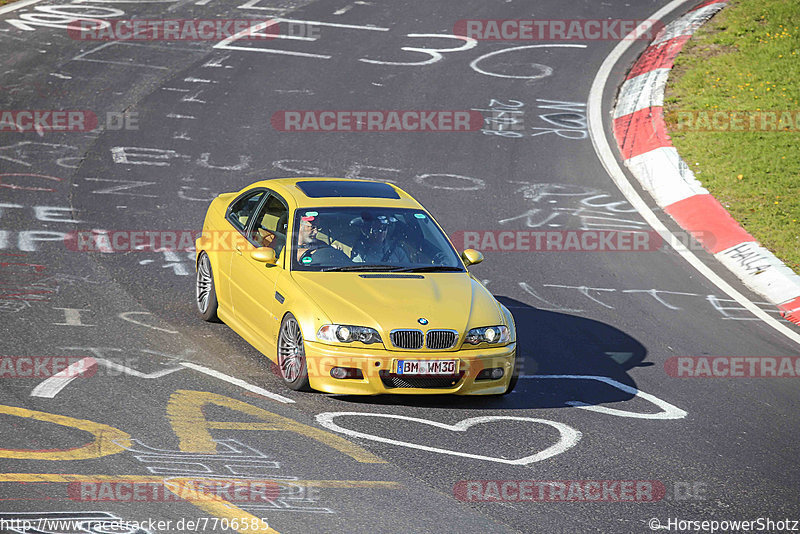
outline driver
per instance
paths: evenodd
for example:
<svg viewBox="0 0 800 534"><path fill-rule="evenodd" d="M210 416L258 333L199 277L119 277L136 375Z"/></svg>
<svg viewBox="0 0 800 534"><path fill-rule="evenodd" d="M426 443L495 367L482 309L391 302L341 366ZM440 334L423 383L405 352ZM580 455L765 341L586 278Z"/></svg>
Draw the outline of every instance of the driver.
<svg viewBox="0 0 800 534"><path fill-rule="evenodd" d="M353 262L386 263L401 265L408 264L409 258L405 251L395 243L395 238L389 237L390 227L390 220L385 216L372 217L369 213L362 215L363 225L361 231L361 235L353 248Z"/></svg>
<svg viewBox="0 0 800 534"><path fill-rule="evenodd" d="M319 216L302 216L299 227L297 249L297 260L299 261L305 253L313 254L316 249L331 246L326 243L316 238L319 228Z"/></svg>

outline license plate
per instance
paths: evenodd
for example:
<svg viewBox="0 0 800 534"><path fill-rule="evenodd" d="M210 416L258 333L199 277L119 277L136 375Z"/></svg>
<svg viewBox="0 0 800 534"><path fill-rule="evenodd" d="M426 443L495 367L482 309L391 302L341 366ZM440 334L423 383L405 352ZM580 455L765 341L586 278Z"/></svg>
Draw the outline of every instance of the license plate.
<svg viewBox="0 0 800 534"><path fill-rule="evenodd" d="M457 372L457 360L398 360L396 373L407 375L455 375Z"/></svg>

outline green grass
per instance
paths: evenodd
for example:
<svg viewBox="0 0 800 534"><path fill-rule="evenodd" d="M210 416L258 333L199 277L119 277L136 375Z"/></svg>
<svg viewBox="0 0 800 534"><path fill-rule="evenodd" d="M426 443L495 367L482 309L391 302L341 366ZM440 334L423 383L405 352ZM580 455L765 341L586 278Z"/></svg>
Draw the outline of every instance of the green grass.
<svg viewBox="0 0 800 534"><path fill-rule="evenodd" d="M742 226L795 271L800 273L800 125L795 124L793 131L691 131L677 128L674 112L691 110L757 111L761 110L792 111L793 118L800 109L800 7L797 0L735 0L698 31L678 57L668 83L665 104L668 125L674 146L702 183L729 211Z"/></svg>
<svg viewBox="0 0 800 534"><path fill-rule="evenodd" d="M18 0L0 0L0 6L1 6L12 3L13 2Z"/></svg>

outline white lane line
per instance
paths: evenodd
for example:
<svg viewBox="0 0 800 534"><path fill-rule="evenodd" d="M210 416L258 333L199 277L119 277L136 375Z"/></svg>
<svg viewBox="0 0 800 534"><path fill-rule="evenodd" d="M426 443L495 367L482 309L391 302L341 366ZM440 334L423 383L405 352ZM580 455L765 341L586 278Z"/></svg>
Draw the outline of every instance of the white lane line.
<svg viewBox="0 0 800 534"><path fill-rule="evenodd" d="M43 0L20 0L22 1L15 2L11 4L4 7L0 7L0 15L31 5L41 2Z"/></svg>
<svg viewBox="0 0 800 534"><path fill-rule="evenodd" d="M294 403L295 401L291 399L269 391L236 378L203 366L188 362L181 362L180 365L224 381L249 391L272 399L284 403Z"/></svg>
<svg viewBox="0 0 800 534"><path fill-rule="evenodd" d="M631 184L617 160L605 135L605 123L602 111L602 100L603 92L613 68L622 56L635 42L635 32L646 29L646 24L642 24L621 41L616 46L603 62L592 83L588 100L587 112L589 120L588 129L595 150L602 164L613 181L630 203L642 216L651 227L682 257L701 274L722 291L758 318L794 342L800 345L800 334L791 329L766 313L715 273L706 265L674 235L669 230L658 218ZM647 18L652 19L660 19L675 9L690 1L687 0L674 0Z"/></svg>

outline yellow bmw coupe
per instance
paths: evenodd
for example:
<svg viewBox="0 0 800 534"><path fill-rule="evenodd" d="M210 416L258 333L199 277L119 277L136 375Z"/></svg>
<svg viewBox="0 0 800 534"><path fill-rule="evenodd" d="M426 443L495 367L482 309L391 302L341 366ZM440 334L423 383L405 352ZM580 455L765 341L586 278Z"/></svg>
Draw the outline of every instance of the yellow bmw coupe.
<svg viewBox="0 0 800 534"><path fill-rule="evenodd" d="M438 224L418 202L398 187L384 182L327 178L287 178L257 182L238 192L221 194L210 204L197 245L196 303L202 318L210 322L220 319L276 364L283 381L292 389L345 394L502 394L510 392L516 383L516 334L513 316L466 268L483 260L482 254L468 248L460 256Z"/></svg>

